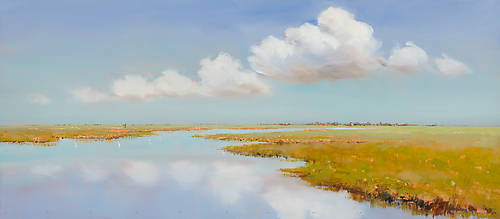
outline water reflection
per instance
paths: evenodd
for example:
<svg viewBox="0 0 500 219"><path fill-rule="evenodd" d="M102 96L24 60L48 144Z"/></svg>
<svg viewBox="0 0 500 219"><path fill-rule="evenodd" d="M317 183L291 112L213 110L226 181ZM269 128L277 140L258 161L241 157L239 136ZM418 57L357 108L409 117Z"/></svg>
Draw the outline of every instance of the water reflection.
<svg viewBox="0 0 500 219"><path fill-rule="evenodd" d="M195 132L172 132L146 138L129 139L121 140L121 144L113 142L80 142L76 148L74 141L64 140L55 147L21 147L14 145L0 145L2 160L0 164L0 218L210 218L397 218L410 216L396 208L369 208L366 203L360 203L346 198L347 194L324 191L306 186L303 182L296 178L282 176L278 168L291 167L301 164L276 160L244 157L230 155L215 149L221 146L236 143L190 137ZM220 130L212 130L208 133L222 132Z"/></svg>

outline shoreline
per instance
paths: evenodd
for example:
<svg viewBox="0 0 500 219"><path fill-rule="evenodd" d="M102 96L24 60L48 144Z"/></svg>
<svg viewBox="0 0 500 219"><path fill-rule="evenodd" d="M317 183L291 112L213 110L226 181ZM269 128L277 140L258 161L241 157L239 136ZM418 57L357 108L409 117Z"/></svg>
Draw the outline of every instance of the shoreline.
<svg viewBox="0 0 500 219"><path fill-rule="evenodd" d="M201 131L215 129L255 130L287 128L291 126L279 125L268 125L260 127L252 126L241 126L237 125L231 126L207 125L195 126L185 126L177 127L173 125L162 126L158 125L145 125L138 126L132 125L127 127L121 126L86 125L82 126L74 125L76 126L6 126L0 127L0 143L19 144L50 145L49 144L57 143L60 139L90 140L103 141L113 141L121 138L142 137L152 135L156 132L165 131L165 132L176 131Z"/></svg>

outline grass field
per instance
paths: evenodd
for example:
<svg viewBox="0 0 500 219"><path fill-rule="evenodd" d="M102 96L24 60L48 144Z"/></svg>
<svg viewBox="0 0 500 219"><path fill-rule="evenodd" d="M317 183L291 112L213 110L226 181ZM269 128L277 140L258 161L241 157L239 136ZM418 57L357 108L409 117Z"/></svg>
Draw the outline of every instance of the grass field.
<svg viewBox="0 0 500 219"><path fill-rule="evenodd" d="M500 209L500 127L421 127L417 126L401 127L372 127L363 129L341 130L343 129L263 133L239 134L219 134L204 137L216 139L261 142L240 146L230 146L222 149L233 153L250 156L294 158L306 161L306 166L282 170L288 175L299 177L315 186L331 190L347 190L356 200L368 200L396 205L411 209L417 213L428 213L438 215L472 215L495 217Z"/></svg>

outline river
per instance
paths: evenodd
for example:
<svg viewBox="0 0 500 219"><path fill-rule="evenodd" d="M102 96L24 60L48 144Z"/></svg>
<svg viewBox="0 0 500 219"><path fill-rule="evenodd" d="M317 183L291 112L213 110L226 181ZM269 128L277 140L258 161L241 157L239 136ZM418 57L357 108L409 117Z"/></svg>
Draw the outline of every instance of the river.
<svg viewBox="0 0 500 219"><path fill-rule="evenodd" d="M304 164L300 162L282 161L278 159L245 157L227 153L216 149L224 146L242 143L191 137L196 134L239 133L277 130L210 130L201 131L160 132L153 136L125 139L112 142L97 141L91 142L83 142L70 139L63 139L54 146L41 146L6 144L0 144L0 218L253 218L400 218L423 217L412 215L407 211L392 207L382 208L371 207L367 202L357 202L350 199L346 193L320 190L309 186L298 178L283 176L279 169Z"/></svg>

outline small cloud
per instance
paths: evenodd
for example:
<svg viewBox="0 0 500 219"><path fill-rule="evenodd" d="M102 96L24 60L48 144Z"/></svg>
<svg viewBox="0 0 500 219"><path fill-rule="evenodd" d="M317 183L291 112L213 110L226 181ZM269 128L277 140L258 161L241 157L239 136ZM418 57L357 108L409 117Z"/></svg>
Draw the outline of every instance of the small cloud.
<svg viewBox="0 0 500 219"><path fill-rule="evenodd" d="M413 73L428 62L428 57L426 52L409 40L404 47L399 47L394 48L391 55L387 61L387 67L401 72L408 73Z"/></svg>
<svg viewBox="0 0 500 219"><path fill-rule="evenodd" d="M73 98L79 102L84 103L95 103L105 101L110 99L109 95L103 92L94 89L89 87L80 87L82 88L78 88L71 90L71 94Z"/></svg>
<svg viewBox="0 0 500 219"><path fill-rule="evenodd" d="M443 53L441 58L435 58L434 61L437 67L439 72L444 75L453 76L458 76L463 75L469 72L469 70L467 66L463 63L450 57L444 53Z"/></svg>
<svg viewBox="0 0 500 219"><path fill-rule="evenodd" d="M34 104L45 105L46 105L52 102L50 98L47 96L43 94L39 93L35 93L33 94L29 94L28 97L29 101Z"/></svg>
<svg viewBox="0 0 500 219"><path fill-rule="evenodd" d="M129 100L146 100L164 96L171 97L191 96L198 93L199 85L189 78L180 74L173 70L168 70L163 72L161 76L151 81L146 80L142 75L126 75L124 78L115 80L112 85L111 89L114 95L122 99Z"/></svg>

